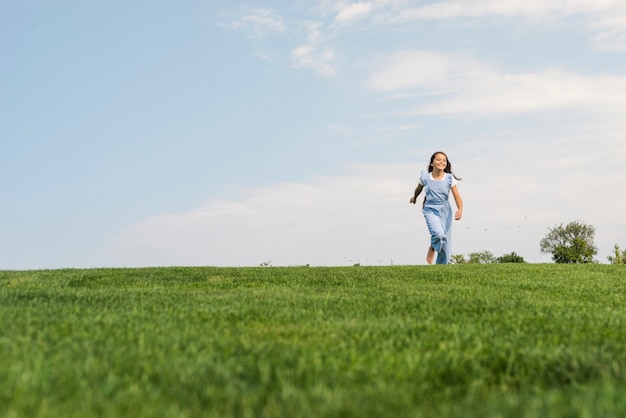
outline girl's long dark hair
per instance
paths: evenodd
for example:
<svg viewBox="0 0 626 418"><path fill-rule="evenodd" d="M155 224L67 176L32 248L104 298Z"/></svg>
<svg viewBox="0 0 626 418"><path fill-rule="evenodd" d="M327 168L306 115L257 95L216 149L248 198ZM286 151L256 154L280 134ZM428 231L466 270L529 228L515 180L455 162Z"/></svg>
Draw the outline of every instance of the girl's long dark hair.
<svg viewBox="0 0 626 418"><path fill-rule="evenodd" d="M444 172L452 174L456 180L462 180L462 178L458 177L452 172L452 168L451 163L448 157L445 153L441 151L437 151L431 156L429 165L428 166L428 172L432 172L434 170L433 169L432 165L437 154L441 154L445 156L446 158L447 164L445 170L444 168Z"/></svg>

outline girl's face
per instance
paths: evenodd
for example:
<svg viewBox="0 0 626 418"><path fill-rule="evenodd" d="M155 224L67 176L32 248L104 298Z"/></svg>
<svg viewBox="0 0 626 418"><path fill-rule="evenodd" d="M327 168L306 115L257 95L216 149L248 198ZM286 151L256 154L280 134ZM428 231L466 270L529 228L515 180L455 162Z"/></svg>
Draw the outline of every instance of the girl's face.
<svg viewBox="0 0 626 418"><path fill-rule="evenodd" d="M445 155L440 153L436 154L432 164L430 165L434 168L444 171L447 165L447 159Z"/></svg>

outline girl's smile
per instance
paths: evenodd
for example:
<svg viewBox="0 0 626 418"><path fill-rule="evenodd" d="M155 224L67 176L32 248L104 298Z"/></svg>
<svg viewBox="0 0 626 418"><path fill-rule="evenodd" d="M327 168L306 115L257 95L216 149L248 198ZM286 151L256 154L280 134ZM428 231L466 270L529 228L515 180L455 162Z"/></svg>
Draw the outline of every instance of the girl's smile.
<svg viewBox="0 0 626 418"><path fill-rule="evenodd" d="M441 154L437 154L434 161L433 162L432 167L442 171L446 169L447 163L447 159L445 155Z"/></svg>

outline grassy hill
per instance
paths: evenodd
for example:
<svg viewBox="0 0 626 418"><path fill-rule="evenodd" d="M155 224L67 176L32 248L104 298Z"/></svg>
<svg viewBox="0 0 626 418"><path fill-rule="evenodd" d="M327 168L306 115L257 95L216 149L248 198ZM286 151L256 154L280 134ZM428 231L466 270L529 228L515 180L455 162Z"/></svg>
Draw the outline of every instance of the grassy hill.
<svg viewBox="0 0 626 418"><path fill-rule="evenodd" d="M26 271L0 271L0 417L408 417L449 417L626 416L626 267L612 265L498 264L484 265L360 267L165 268Z"/></svg>

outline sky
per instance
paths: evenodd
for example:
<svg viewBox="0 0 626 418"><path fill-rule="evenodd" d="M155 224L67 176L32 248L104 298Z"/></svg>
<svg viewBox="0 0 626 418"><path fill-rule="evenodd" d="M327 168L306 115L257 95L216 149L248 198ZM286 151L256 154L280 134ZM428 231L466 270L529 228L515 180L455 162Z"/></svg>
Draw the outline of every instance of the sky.
<svg viewBox="0 0 626 418"><path fill-rule="evenodd" d="M488 251L497 256L516 252L528 262L549 263L552 256L539 252L539 242L553 227L579 220L596 228L597 260L605 264L616 243L626 249L626 184L626 4L623 0L374 0L370 1L288 0L240 2L229 0L144 1L1 0L0 11L0 269L23 270L65 268L169 266L327 266L424 264L430 239L419 206L408 202L434 151L447 152L464 202L463 218L452 225L452 254Z"/></svg>

